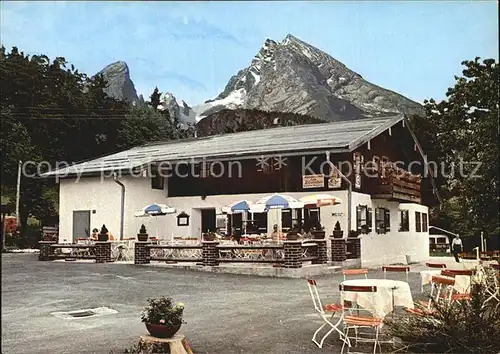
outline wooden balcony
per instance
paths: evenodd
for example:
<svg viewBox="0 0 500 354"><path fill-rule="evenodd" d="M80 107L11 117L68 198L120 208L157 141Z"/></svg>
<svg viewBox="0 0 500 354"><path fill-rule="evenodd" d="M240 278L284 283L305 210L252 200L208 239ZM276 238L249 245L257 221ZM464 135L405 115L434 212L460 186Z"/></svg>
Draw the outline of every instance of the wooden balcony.
<svg viewBox="0 0 500 354"><path fill-rule="evenodd" d="M388 166L378 175L380 177L370 178L370 193L373 199L382 199L417 203L421 204L421 177L410 173L404 170L392 166Z"/></svg>

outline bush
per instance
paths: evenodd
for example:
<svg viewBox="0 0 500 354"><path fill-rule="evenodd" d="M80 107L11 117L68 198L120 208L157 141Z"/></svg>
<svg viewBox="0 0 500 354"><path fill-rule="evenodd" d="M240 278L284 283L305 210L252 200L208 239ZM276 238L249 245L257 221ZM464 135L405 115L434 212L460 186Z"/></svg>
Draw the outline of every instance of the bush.
<svg viewBox="0 0 500 354"><path fill-rule="evenodd" d="M386 319L385 322L391 335L400 339L403 347L409 352L422 353L500 353L500 303L494 299L486 302L490 295L485 291L489 284L494 284L495 279L500 282L499 273L492 270L481 270L485 273L482 281L473 283L471 290L471 300L454 302L450 306L442 303L433 303L435 311L427 315L421 316L412 314L408 314Z"/></svg>
<svg viewBox="0 0 500 354"><path fill-rule="evenodd" d="M6 247L18 248L23 249L34 248L38 248L39 246L38 242L42 239L42 231L39 225L32 225L28 224L19 234L18 232L12 233L7 233L5 239Z"/></svg>

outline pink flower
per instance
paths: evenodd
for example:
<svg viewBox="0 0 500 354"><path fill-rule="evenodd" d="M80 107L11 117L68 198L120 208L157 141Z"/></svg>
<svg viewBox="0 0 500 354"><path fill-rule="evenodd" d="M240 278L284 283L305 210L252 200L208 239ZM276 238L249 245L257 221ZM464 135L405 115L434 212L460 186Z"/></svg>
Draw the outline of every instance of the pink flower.
<svg viewBox="0 0 500 354"><path fill-rule="evenodd" d="M161 324L165 324L165 320L163 319L162 319L158 322Z"/></svg>

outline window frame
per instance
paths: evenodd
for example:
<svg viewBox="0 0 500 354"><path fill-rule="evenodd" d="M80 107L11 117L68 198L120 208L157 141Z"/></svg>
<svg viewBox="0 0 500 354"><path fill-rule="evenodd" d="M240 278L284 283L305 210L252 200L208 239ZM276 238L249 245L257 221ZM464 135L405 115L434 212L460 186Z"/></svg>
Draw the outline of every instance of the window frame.
<svg viewBox="0 0 500 354"><path fill-rule="evenodd" d="M399 232L409 232L410 230L409 214L409 210L400 210L399 214L400 216L400 223ZM403 215L406 215L406 221L404 222L405 217L404 219Z"/></svg>
<svg viewBox="0 0 500 354"><path fill-rule="evenodd" d="M152 171L150 178L151 180L151 189L156 190L164 190L165 188L165 180L164 175L163 177L161 173L157 173L159 172L157 168L153 168Z"/></svg>
<svg viewBox="0 0 500 354"><path fill-rule="evenodd" d="M371 232L373 227L372 228L373 222L373 213L372 208L369 208L368 205L358 205L356 208L356 227L357 231L362 232L363 226L364 225L368 226L367 227L367 233ZM365 215L363 216L363 211Z"/></svg>
<svg viewBox="0 0 500 354"><path fill-rule="evenodd" d="M422 221L421 212L415 211L415 229L417 233L423 232L422 231Z"/></svg>
<svg viewBox="0 0 500 354"><path fill-rule="evenodd" d="M382 207L377 207L375 210L375 224L376 232L379 234L384 234L390 231L390 210L386 208Z"/></svg>
<svg viewBox="0 0 500 354"><path fill-rule="evenodd" d="M421 230L422 228L422 232L428 232L428 214L426 213L421 213L422 225Z"/></svg>

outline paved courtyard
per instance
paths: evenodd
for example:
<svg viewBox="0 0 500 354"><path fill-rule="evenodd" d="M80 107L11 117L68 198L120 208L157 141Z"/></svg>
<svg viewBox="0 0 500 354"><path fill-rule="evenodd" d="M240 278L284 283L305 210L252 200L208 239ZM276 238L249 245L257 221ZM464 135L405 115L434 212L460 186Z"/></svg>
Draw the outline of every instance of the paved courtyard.
<svg viewBox="0 0 500 354"><path fill-rule="evenodd" d="M182 327L181 332L186 334L194 353L337 353L341 350L335 336L331 335L323 349L318 349L311 341L312 334L321 323L314 311L306 282L302 279L271 278L225 274L217 274L178 269L151 268L124 264L108 264L56 262L39 262L35 254L2 254L2 353L8 354L21 353L100 353L119 352L137 343L138 337L146 332L145 326L140 320L140 313L146 303L146 298L166 295L185 303L185 319L187 323ZM102 316L67 320L54 317L51 312L103 307L113 308L119 313ZM317 278L321 297L332 302L339 300L338 284L343 276L336 274ZM420 278L418 273L412 272L409 277L413 294L418 294L420 287ZM371 271L371 277L382 278L383 272Z"/></svg>

